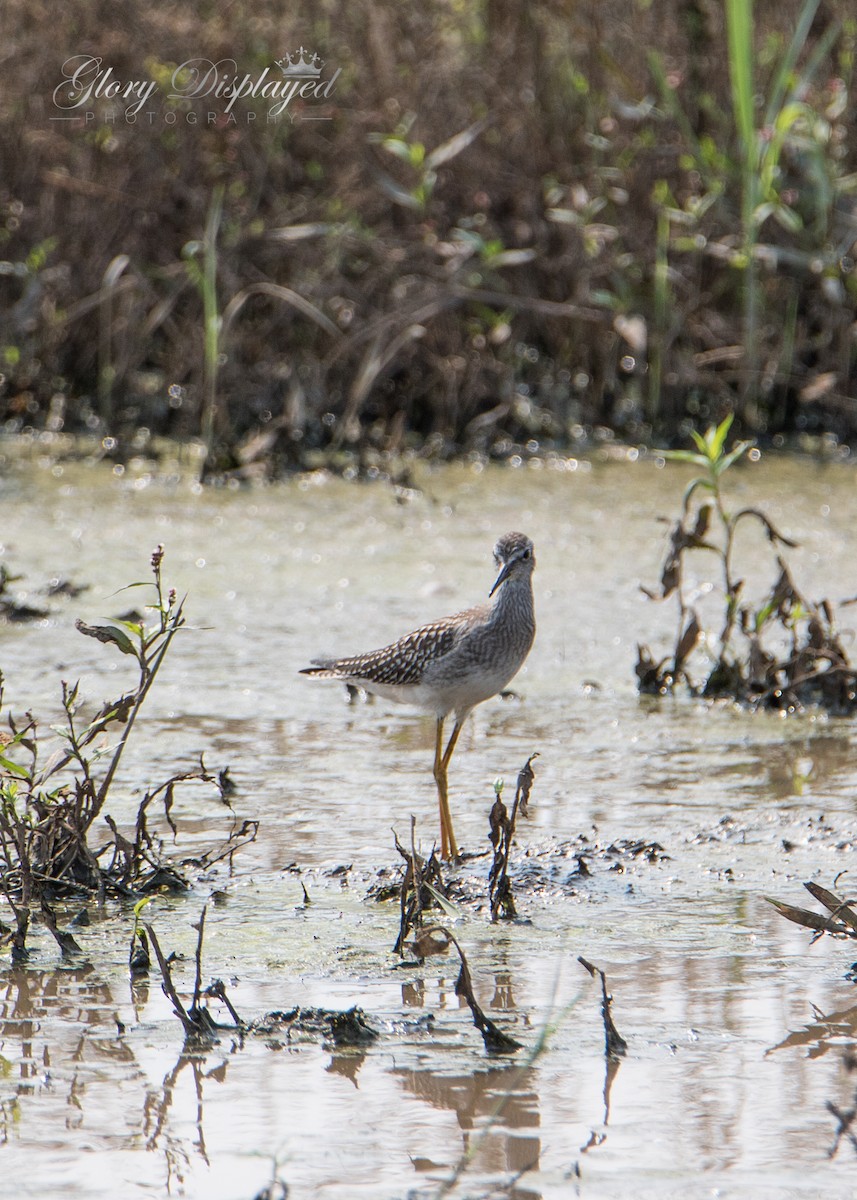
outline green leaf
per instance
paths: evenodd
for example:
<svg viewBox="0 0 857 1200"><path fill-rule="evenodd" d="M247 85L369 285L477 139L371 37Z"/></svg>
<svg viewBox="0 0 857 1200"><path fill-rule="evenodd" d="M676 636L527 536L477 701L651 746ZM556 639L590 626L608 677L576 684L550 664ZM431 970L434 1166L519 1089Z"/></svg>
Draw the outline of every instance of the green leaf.
<svg viewBox="0 0 857 1200"><path fill-rule="evenodd" d="M697 454L691 451L681 450L659 450L655 452L668 460L692 464L705 469L708 469L709 461L707 455L701 454Z"/></svg>
<svg viewBox="0 0 857 1200"><path fill-rule="evenodd" d="M136 903L133 908L133 914L136 921L145 907L155 899L154 895L150 895L143 898Z"/></svg>
<svg viewBox="0 0 857 1200"><path fill-rule="evenodd" d="M752 217L755 228L760 229L764 222L776 212L778 205L772 201L765 201L757 206L753 211Z"/></svg>
<svg viewBox="0 0 857 1200"><path fill-rule="evenodd" d="M770 91L769 99L764 118L764 125L773 126L778 113L782 106L789 88L796 90L807 85L817 66L812 55L802 74L795 79L795 67L801 52L805 48L820 0L805 0L788 47L777 66ZM828 36L838 37L840 30L839 23L831 20L823 37L817 41L825 42ZM826 54L830 46L825 46L822 53Z"/></svg>
<svg viewBox="0 0 857 1200"><path fill-rule="evenodd" d="M117 619L115 624L120 625L139 638L142 638L144 631L142 623ZM160 609L156 608L156 611L167 611Z"/></svg>
<svg viewBox="0 0 857 1200"><path fill-rule="evenodd" d="M753 440L748 440L737 443L728 454L725 455L716 466L715 471L718 476L726 470L749 449L755 444Z"/></svg>
<svg viewBox="0 0 857 1200"><path fill-rule="evenodd" d="M716 460L721 456L726 439L734 419L734 414L729 413L716 428L710 427L706 434L706 439L712 461Z"/></svg>
<svg viewBox="0 0 857 1200"><path fill-rule="evenodd" d="M470 126L439 145L426 156L425 163L428 168L435 170L458 155L472 143L481 134L487 123L483 120L479 120Z"/></svg>
<svg viewBox="0 0 857 1200"><path fill-rule="evenodd" d="M753 42L754 23L753 18L753 6L750 0L726 0L726 16L728 51L733 110L735 125L742 142L744 154L748 158L753 143L754 125L753 100L754 93L753 78L754 49Z"/></svg>
<svg viewBox="0 0 857 1200"><path fill-rule="evenodd" d="M773 601L768 601L757 613L754 622L755 633L759 633L764 625L768 620L775 610L777 606Z"/></svg>
<svg viewBox="0 0 857 1200"><path fill-rule="evenodd" d="M778 224L787 231L793 233L800 232L803 228L803 221L799 214L787 205L781 204L776 206L773 215Z"/></svg>
<svg viewBox="0 0 857 1200"><path fill-rule="evenodd" d="M19 778L29 780L30 776L27 770L9 759L3 755L0 755L0 767L9 773Z"/></svg>
<svg viewBox="0 0 857 1200"><path fill-rule="evenodd" d="M94 638L104 643L114 643L122 653L137 657L137 652L132 642L124 632L114 626L99 625L91 626L78 619L75 623L75 627L83 634Z"/></svg>
<svg viewBox="0 0 857 1200"><path fill-rule="evenodd" d="M403 187L384 172L375 169L375 178L382 189L392 201L406 208L416 211L422 207L421 202L414 193Z"/></svg>
<svg viewBox="0 0 857 1200"><path fill-rule="evenodd" d="M382 143L384 149L398 158L410 164L411 160L410 148L407 142L400 139L392 137L387 137Z"/></svg>
<svg viewBox="0 0 857 1200"><path fill-rule="evenodd" d="M453 904L435 888L430 884L426 882L424 885L447 916L453 919L458 919L462 916L462 912L457 906Z"/></svg>

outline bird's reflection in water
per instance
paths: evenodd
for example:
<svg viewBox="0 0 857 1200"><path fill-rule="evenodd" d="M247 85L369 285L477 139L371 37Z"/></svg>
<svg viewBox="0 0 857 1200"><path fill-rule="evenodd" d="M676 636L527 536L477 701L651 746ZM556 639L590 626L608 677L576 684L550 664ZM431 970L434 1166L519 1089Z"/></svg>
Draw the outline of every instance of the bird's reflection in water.
<svg viewBox="0 0 857 1200"><path fill-rule="evenodd" d="M541 1149L538 1131L540 1121L535 1069L509 1063L501 1066L462 1073L401 1068L393 1072L407 1093L436 1108L454 1112L461 1134L461 1146L450 1147L444 1162L437 1162L434 1155L411 1155L418 1170L451 1171L473 1153L480 1174L502 1174L518 1180L510 1194L518 1200L539 1200L540 1192L525 1185L524 1174L538 1169Z"/></svg>

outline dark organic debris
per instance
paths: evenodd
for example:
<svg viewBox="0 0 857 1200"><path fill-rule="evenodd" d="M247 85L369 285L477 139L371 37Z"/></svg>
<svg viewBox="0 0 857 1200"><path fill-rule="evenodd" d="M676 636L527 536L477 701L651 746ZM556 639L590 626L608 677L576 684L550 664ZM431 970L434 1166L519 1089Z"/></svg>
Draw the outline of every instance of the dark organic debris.
<svg viewBox="0 0 857 1200"><path fill-rule="evenodd" d="M14 623L21 623L46 619L49 615L47 610L22 602L15 601L10 598L0 597L0 617Z"/></svg>
<svg viewBox="0 0 857 1200"><path fill-rule="evenodd" d="M200 1005L201 987L201 959L207 906L204 906L197 926L198 936L195 960L196 970L193 997L190 1007L186 1008L179 996L172 978L170 959L164 956L153 927L147 922L145 927L157 958L162 978L162 987L184 1029L186 1042L209 1045L217 1041L218 1025L211 1016L206 1006Z"/></svg>
<svg viewBox="0 0 857 1200"><path fill-rule="evenodd" d="M423 912L437 902L438 897L445 898L447 891L442 875L440 863L433 848L427 860L418 854L415 847L415 819L411 817L411 850L405 850L394 831L396 849L407 864L399 887L400 911L400 928L393 951L399 955L403 954L407 938L412 930L419 930L422 926Z"/></svg>
<svg viewBox="0 0 857 1200"><path fill-rule="evenodd" d="M281 1179L277 1177L268 1184L263 1187L254 1198L254 1200L288 1200L289 1194L289 1186Z"/></svg>
<svg viewBox="0 0 857 1200"><path fill-rule="evenodd" d="M637 858L642 857L649 863L656 863L662 861L671 861L659 842L650 842L640 839L626 839L622 838L614 841L603 851L608 856Z"/></svg>
<svg viewBox="0 0 857 1200"><path fill-rule="evenodd" d="M9 592L9 585L20 580L21 576L11 574L5 564L0 564L0 620L17 623L45 619L49 614L47 610L27 603L22 599L17 599Z"/></svg>
<svg viewBox="0 0 857 1200"><path fill-rule="evenodd" d="M658 841L637 837L618 838L606 843L598 839L597 829L560 841L552 840L529 844L524 855L513 863L516 894L549 896L560 893L565 895L591 891L590 879L602 878L605 870L620 875L638 874L644 865L654 867L671 860Z"/></svg>
<svg viewBox="0 0 857 1200"><path fill-rule="evenodd" d="M148 974L151 964L148 939L146 931L135 927L131 942L129 954L129 968L132 978L138 977Z"/></svg>
<svg viewBox="0 0 857 1200"><path fill-rule="evenodd" d="M519 811L525 818L529 815L528 804L535 777L532 764L538 753L534 752L528 759L519 772L511 815L507 810L502 798L502 788L498 785L496 797L489 816L490 831L489 836L495 854L489 874L489 897L492 921L496 921L501 914L509 920L517 915L511 883L508 875L509 859Z"/></svg>
<svg viewBox="0 0 857 1200"><path fill-rule="evenodd" d="M796 907L771 897L764 897L785 919L813 930L812 943L826 933L840 937L857 938L857 913L852 906L856 901L841 898L828 889L810 880L803 885L810 893L828 912L829 916Z"/></svg>
<svg viewBox="0 0 857 1200"><path fill-rule="evenodd" d="M605 1035L605 1053L608 1058L617 1058L623 1056L627 1049L627 1044L616 1028L611 1015L612 997L608 993L606 985L606 978L604 972L590 963L583 956L578 956L578 960L593 978L598 977L601 983L602 997L602 1013Z"/></svg>
<svg viewBox="0 0 857 1200"><path fill-rule="evenodd" d="M56 596L64 596L73 599L75 599L83 593L88 590L90 585L86 584L76 584L70 580L58 577L51 580L46 589L47 595L51 597Z"/></svg>
<svg viewBox="0 0 857 1200"><path fill-rule="evenodd" d="M196 1045L210 1045L218 1040L218 1035L225 1031L268 1036L284 1033L290 1038L296 1034L320 1037L338 1049L365 1047L376 1041L379 1035L368 1023L361 1009L354 1007L346 1011L295 1007L289 1010L271 1012L249 1023L244 1022L231 1002L221 979L215 979L203 989L202 982L202 952L207 909L207 904L202 910L197 926L198 936L195 957L195 976L192 1000L188 1007L182 1002L172 977L173 955L165 956L152 925L146 922L145 929L134 932L138 950L146 945L146 934L156 955L162 978L162 987L184 1029L186 1041ZM234 1024L230 1025L216 1022L202 1000L203 996L218 1000L226 1007Z"/></svg>
<svg viewBox="0 0 857 1200"><path fill-rule="evenodd" d="M424 931L423 939L431 937L440 950L437 952L445 952L450 944L454 946L460 958L460 970L455 986L455 994L464 999L471 1011L474 1024L482 1036L485 1048L490 1053L511 1053L521 1048L521 1044L502 1031L484 1012L476 1000L469 968L463 949L452 933L446 927L436 926Z"/></svg>
<svg viewBox="0 0 857 1200"><path fill-rule="evenodd" d="M289 1040L298 1034L313 1038L319 1037L339 1048L365 1047L372 1044L381 1036L368 1022L363 1011L358 1007L343 1011L312 1007L296 1006L292 1009L271 1011L247 1025L247 1033L268 1036L284 1033Z"/></svg>
<svg viewBox="0 0 857 1200"><path fill-rule="evenodd" d="M82 950L71 933L59 929L53 908L49 905L44 891L40 896L40 908L44 922L60 948L63 958L81 954Z"/></svg>
<svg viewBox="0 0 857 1200"><path fill-rule="evenodd" d="M422 929L411 942L406 943L406 948L412 952L415 958L422 962L427 958L447 953L451 944L449 938L444 931L440 931L443 936L437 937L437 930L427 929Z"/></svg>

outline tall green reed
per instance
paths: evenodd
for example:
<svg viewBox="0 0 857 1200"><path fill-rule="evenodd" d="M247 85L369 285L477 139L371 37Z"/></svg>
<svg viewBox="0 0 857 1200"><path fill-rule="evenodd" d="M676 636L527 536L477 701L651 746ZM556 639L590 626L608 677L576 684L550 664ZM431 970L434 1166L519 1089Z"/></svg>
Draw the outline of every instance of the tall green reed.
<svg viewBox="0 0 857 1200"><path fill-rule="evenodd" d="M188 242L183 251L189 275L199 291L203 304L203 397L201 423L201 435L205 451L205 461L210 464L218 409L218 373L220 358L220 339L221 321L217 292L217 241L223 210L224 185L220 184L213 189L202 242Z"/></svg>
<svg viewBox="0 0 857 1200"><path fill-rule="evenodd" d="M726 0L726 19L733 115L737 143L741 201L740 205L741 247L735 263L743 273L744 356L745 372L742 390L744 402L754 402L758 391L758 334L763 295L760 280L759 234L763 225L771 217L791 233L800 230L803 221L790 203L781 185L784 151L790 139L814 114L801 97L841 30L833 22L818 41L802 70L797 74L797 62L807 43L820 0L805 0L791 38L770 80L764 112L757 113L754 38L755 29L753 0Z"/></svg>

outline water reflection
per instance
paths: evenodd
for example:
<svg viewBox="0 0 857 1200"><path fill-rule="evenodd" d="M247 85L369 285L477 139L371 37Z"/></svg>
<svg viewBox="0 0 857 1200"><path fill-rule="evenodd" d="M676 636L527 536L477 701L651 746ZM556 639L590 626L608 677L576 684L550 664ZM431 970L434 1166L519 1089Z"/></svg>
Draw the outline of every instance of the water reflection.
<svg viewBox="0 0 857 1200"><path fill-rule="evenodd" d="M210 1070L206 1070L206 1054L182 1053L165 1075L159 1088L147 1089L143 1104L142 1127L146 1149L151 1152L160 1151L166 1163L168 1184L175 1178L180 1180L187 1171L190 1152L196 1153L204 1163L210 1164L205 1141L203 1116L204 1108L204 1084L207 1079L213 1079L222 1084L226 1078L226 1061L222 1062ZM169 1129L169 1117L181 1074L187 1067L189 1071L196 1102L194 1141L188 1146L187 1138L175 1136Z"/></svg>
<svg viewBox="0 0 857 1200"><path fill-rule="evenodd" d="M481 1173L516 1178L539 1169L541 1144L537 1131L540 1125L536 1069L510 1065L462 1074L444 1070L396 1068L394 1073L406 1093L435 1108L454 1113L461 1136L461 1146L451 1150L450 1162L438 1165L427 1156L422 1161L453 1173L467 1162ZM541 1192L517 1184L511 1194L527 1200L540 1200Z"/></svg>
<svg viewBox="0 0 857 1200"><path fill-rule="evenodd" d="M587 1141L580 1149L580 1155L584 1154L603 1145L607 1137L607 1128L610 1117L610 1101L611 1089L622 1064L620 1059L609 1055L605 1055L605 1071L603 1093L603 1115L600 1129L594 1125Z"/></svg>
<svg viewBox="0 0 857 1200"><path fill-rule="evenodd" d="M494 991L487 1008L503 1011L512 1011L518 1008L514 998L512 973L508 971L498 971L493 974L494 984ZM429 994L424 977L420 976L403 983L401 991L403 1005L407 1008L424 1008L429 1001ZM467 1005L464 999L455 995L454 982L441 977L431 981L437 989L437 1005L442 1006L451 1000L457 1002L459 1008L465 1009Z"/></svg>
<svg viewBox="0 0 857 1200"><path fill-rule="evenodd" d="M813 1021L792 1032L767 1052L771 1054L784 1049L804 1049L809 1059L822 1057L832 1051L842 1052L845 1046L853 1052L857 1044L857 1004L843 1009L838 1009L826 1014L815 1009Z"/></svg>

